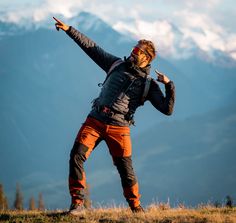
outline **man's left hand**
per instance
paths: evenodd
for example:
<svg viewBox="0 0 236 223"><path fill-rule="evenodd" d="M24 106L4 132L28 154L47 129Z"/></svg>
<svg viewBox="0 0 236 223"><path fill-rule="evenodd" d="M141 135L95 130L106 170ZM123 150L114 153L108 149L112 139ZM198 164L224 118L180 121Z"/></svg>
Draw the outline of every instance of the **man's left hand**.
<svg viewBox="0 0 236 223"><path fill-rule="evenodd" d="M164 84L168 84L170 81L170 80L165 74L158 72L160 71L155 70L155 71L157 75L157 81L158 81Z"/></svg>

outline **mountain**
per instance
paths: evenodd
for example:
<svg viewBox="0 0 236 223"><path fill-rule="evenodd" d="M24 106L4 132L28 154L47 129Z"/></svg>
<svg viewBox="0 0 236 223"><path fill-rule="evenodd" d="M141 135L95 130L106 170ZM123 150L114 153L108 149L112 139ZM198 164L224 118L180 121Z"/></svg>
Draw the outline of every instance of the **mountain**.
<svg viewBox="0 0 236 223"><path fill-rule="evenodd" d="M234 160L236 153L235 149L236 141L235 137L236 129L236 105L232 104L223 108L212 111L203 115L194 116L183 121L163 122L139 136L139 143L135 143L136 149L136 154L134 158L136 161L137 170L141 178L141 186L143 186L143 194L147 193L146 202L152 198L157 197L161 200L169 198L176 202L178 201L190 205L196 205L202 202L215 202L216 200L221 201L229 194L236 198L235 186L236 182L236 168Z"/></svg>
<svg viewBox="0 0 236 223"><path fill-rule="evenodd" d="M163 122L144 132L133 139L133 162L139 181L143 204L149 204L152 202L167 202L169 198L171 206L176 206L181 203L190 206L195 206L201 203L207 203L224 202L225 197L229 195L236 199L235 185L236 183L235 149L236 141L235 135L236 131L236 106L233 104L224 108L215 110L205 114L193 116L185 120L177 121ZM103 200L106 193L115 200L121 202L122 196L118 174L111 170L109 171L104 168L108 173L110 180L106 179L103 185L97 187L95 178L91 177L89 179L91 183L94 187L91 192L96 200ZM98 171L90 170L91 175L95 175ZM99 169L97 164L94 169Z"/></svg>
<svg viewBox="0 0 236 223"><path fill-rule="evenodd" d="M98 95L100 88L96 85L104 80L104 72L91 61L64 32L57 32L54 27L54 21L51 21L51 27L33 27L25 29L12 24L0 23L0 116L0 180L12 202L14 195L16 182L21 183L26 199L42 190L48 208L58 208L67 207L69 203L67 184L68 161L70 150L77 132L89 111L91 106L90 102ZM139 157L145 156L145 152L141 148L146 147L151 151L161 146L160 141L156 144L156 131L165 140L163 125L172 126L168 131L174 138L176 145L169 142L171 149L165 152L165 160L179 150L179 156L184 156L187 150L178 149L188 147L180 144L192 145L192 137L196 126L200 125L202 118L206 116L206 123L211 123L211 114L218 110L234 103L233 98L235 90L236 68L222 67L194 57L184 60L170 60L159 57L153 64L153 68L157 67L161 71L169 75L176 85L176 103L174 115L170 117L162 115L151 106L148 102L136 112L136 127L132 127L132 135L134 139L134 147L140 148ZM112 164L109 154L103 142L94 152L86 165L93 195L93 201L108 201L114 194L114 198L123 201L119 180L113 181L113 177L117 175L116 171L109 168ZM66 21L73 24L105 49L119 57L128 56L135 41L117 32L98 18L88 13L82 13L76 17ZM137 167L141 179L145 179L148 185L152 184L143 166L147 165L152 162L146 159L141 165ZM184 141L178 136L180 130L185 131L185 134L191 134ZM154 168L159 168L160 159L154 155L156 166L149 165ZM223 119L229 117L225 110L218 118ZM218 128L226 129L226 127L213 125L212 131ZM152 133L145 143L141 139L147 138L148 133ZM209 144L202 142L202 148L206 148ZM193 198L192 204L198 202L198 198ZM190 195L186 194L185 198L190 202ZM197 171L197 176L200 180L202 175ZM150 201L151 193L145 197ZM158 178L154 185L161 183ZM151 170L150 168L150 176L154 176ZM187 173L182 179L189 177ZM173 128L177 122L178 128ZM148 191L146 186L143 192ZM197 131L201 134L200 127ZM204 150L199 150L200 155ZM173 180L177 179L172 174ZM191 124L191 128L186 127Z"/></svg>

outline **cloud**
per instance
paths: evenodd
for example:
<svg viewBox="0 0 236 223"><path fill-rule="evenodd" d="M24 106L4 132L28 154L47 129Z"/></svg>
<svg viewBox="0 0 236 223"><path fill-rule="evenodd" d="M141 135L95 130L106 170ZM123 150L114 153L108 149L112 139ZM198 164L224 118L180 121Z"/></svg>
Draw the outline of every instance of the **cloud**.
<svg viewBox="0 0 236 223"><path fill-rule="evenodd" d="M230 36L226 39L228 40L226 43L226 50L231 56L235 61L236 59L236 34Z"/></svg>
<svg viewBox="0 0 236 223"><path fill-rule="evenodd" d="M113 28L120 32L125 33L123 34L128 33L135 39L140 39L145 38L150 40L154 42L158 52L162 52L161 53L162 56L175 55L177 54L176 50L174 46L175 39L175 35L171 24L168 22L164 20L161 21L149 22L141 20L137 20L132 24L128 24L124 22L119 22L113 26Z"/></svg>
<svg viewBox="0 0 236 223"><path fill-rule="evenodd" d="M180 29L183 34L183 41L190 39L195 43L198 48L205 52L220 51L228 55L235 60L234 53L236 49L235 44L232 44L232 41L229 41L235 39L235 34L227 32L224 27L218 24L208 15L199 13L195 13L187 10L184 10L174 14L178 19L178 23L181 25ZM231 44L228 43L231 42Z"/></svg>
<svg viewBox="0 0 236 223"><path fill-rule="evenodd" d="M188 11L183 11L175 14L177 15L175 16L179 17L179 24L180 22L182 27L180 29L183 33L183 38L186 39L190 38L195 42L198 47L204 51L208 51L212 49L222 50L223 51L225 50L224 45L224 39L222 35L221 37L221 33L223 33L223 28L213 22L207 15L195 13Z"/></svg>
<svg viewBox="0 0 236 223"><path fill-rule="evenodd" d="M196 48L208 55L208 59L214 59L214 52L219 51L235 60L236 53L235 34L227 31L224 27L214 21L214 20L211 16L207 14L194 12L188 9L173 12L172 18L166 20L146 21L141 19L137 19L132 22L119 21L112 26L117 30L124 33L130 33L130 35L137 39L146 38L153 40L159 47L161 55L178 58L185 58L195 53L196 52ZM214 1L216 5L220 1ZM192 3L191 7L193 7Z"/></svg>
<svg viewBox="0 0 236 223"><path fill-rule="evenodd" d="M18 24L22 22L22 20L26 20L31 21L35 23L40 22L47 19L51 14L61 14L65 17L69 17L73 16L73 7L76 6L76 8L82 8L84 0L78 1L80 2L73 0L70 1L58 0L56 4L55 5L55 1L50 0L46 0L38 4L28 4L19 6L16 8L12 9L12 8L1 16L1 20L15 23L19 23Z"/></svg>
<svg viewBox="0 0 236 223"><path fill-rule="evenodd" d="M144 5L142 1L135 1L129 0L124 3L117 0L113 0L111 4L109 0L98 1L94 0L87 1L83 0L72 0L68 1L64 0L58 0L56 3L52 0L45 0L39 4L28 4L26 8L24 5L14 10L7 11L0 19L1 20L19 23L23 20L31 20L36 23L44 21L54 14L61 14L68 18L75 16L82 11L86 11L95 14L114 28L114 29L127 35L131 35L134 39L146 38L153 40L158 47L160 54L165 57L185 58L195 53L197 49L209 56L212 60L215 51L219 51L236 60L235 32L231 28L233 27L227 27L227 21L231 20L226 15L224 10L230 9L227 3L233 2L230 0L225 1L221 0L198 1L192 0L187 1L183 0L176 1L174 0L146 0Z"/></svg>
<svg viewBox="0 0 236 223"><path fill-rule="evenodd" d="M193 0L187 0L189 1L183 0L177 0L179 1L173 0L163 0L162 2L166 1L166 4L174 6L176 9L176 7L181 8L188 8L195 11L200 11L213 9L219 5L222 1L220 0L207 0L209 1L201 0L197 0L199 1Z"/></svg>

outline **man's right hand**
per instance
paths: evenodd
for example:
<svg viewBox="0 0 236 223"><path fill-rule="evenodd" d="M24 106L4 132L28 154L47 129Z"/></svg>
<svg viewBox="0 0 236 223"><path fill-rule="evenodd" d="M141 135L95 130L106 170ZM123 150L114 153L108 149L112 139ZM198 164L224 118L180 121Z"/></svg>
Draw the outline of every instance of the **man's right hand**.
<svg viewBox="0 0 236 223"><path fill-rule="evenodd" d="M57 30L59 31L59 29L63 29L61 30L66 31L69 29L69 26L64 23L63 22L59 20L54 17L52 18L56 21L55 25Z"/></svg>

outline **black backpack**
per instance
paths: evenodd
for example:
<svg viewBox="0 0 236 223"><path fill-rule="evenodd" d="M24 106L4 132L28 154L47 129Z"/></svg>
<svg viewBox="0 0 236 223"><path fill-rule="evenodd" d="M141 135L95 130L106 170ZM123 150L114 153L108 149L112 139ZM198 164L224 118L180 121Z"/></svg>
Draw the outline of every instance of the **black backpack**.
<svg viewBox="0 0 236 223"><path fill-rule="evenodd" d="M141 98L140 104L143 105L148 94L150 88L151 80L152 82L152 77L149 75L147 75L145 83L145 85L142 97ZM99 86L103 86L105 83L107 79L110 74L116 67L122 63L123 63L123 60L121 59L117 60L112 64L112 65L107 73L107 77L106 78L102 84L100 82ZM130 85L126 86L129 88ZM126 90L128 90L127 88Z"/></svg>

